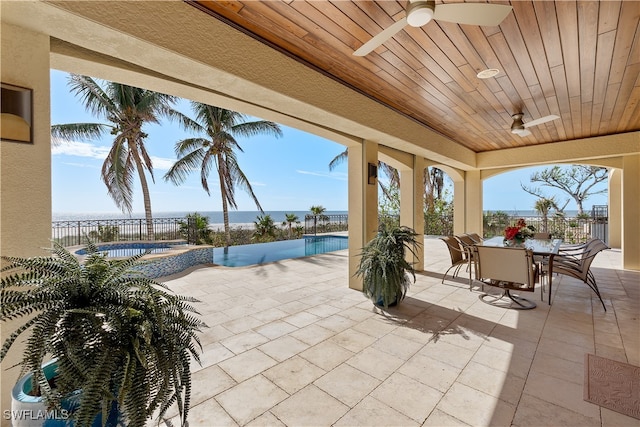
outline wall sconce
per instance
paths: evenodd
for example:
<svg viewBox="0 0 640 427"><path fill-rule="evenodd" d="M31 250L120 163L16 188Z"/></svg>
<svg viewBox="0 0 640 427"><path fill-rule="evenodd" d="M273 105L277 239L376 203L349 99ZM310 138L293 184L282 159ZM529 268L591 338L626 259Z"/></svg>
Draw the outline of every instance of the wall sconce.
<svg viewBox="0 0 640 427"><path fill-rule="evenodd" d="M33 118L32 114L33 110L32 105L32 89L25 88L4 83L1 83L0 100L0 139L4 141L32 143L32 124Z"/></svg>
<svg viewBox="0 0 640 427"><path fill-rule="evenodd" d="M377 184L376 183L377 175L377 169L378 169L377 165L370 163L368 163L368 184L373 185Z"/></svg>

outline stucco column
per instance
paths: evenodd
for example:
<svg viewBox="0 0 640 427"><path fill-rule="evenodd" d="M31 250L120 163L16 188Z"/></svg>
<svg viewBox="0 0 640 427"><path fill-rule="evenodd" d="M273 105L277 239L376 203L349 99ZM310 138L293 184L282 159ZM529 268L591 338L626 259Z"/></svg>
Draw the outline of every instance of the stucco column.
<svg viewBox="0 0 640 427"><path fill-rule="evenodd" d="M461 234L465 232L466 201L465 196L465 180L454 180L453 183L453 204L454 208L453 215L453 234Z"/></svg>
<svg viewBox="0 0 640 427"><path fill-rule="evenodd" d="M409 227L413 229L418 233L417 240L420 244L416 252L416 257L407 260L414 263L414 268L418 271L424 271L424 245L422 244L424 240L424 176L426 165L424 158L413 155L413 166L409 169L400 169L400 225Z"/></svg>
<svg viewBox="0 0 640 427"><path fill-rule="evenodd" d="M464 186L465 208L464 210L465 214L464 228L463 232L476 232L481 235L483 234L483 191L480 170L475 171L467 171L465 174Z"/></svg>
<svg viewBox="0 0 640 427"><path fill-rule="evenodd" d="M0 141L0 251L1 255L26 257L47 255L41 248L50 246L51 230L51 163L50 126L49 39L48 35L38 33L3 22L1 42L1 81L5 83L33 90L32 143ZM7 369L21 360L23 344L20 338L5 358L1 366L1 409L4 416L4 410L10 408L11 390L17 379L20 368ZM2 325L1 336L2 342L20 322L8 322ZM2 416L1 426L8 426L10 421Z"/></svg>
<svg viewBox="0 0 640 427"><path fill-rule="evenodd" d="M349 249L349 287L358 290L362 290L362 279L355 276L362 248L375 236L378 228L378 186L377 177L369 179L369 165L374 165L377 172L378 156L378 147L376 143L365 140L362 144L348 147L348 207L349 215L348 219L349 235L348 239Z"/></svg>
<svg viewBox="0 0 640 427"><path fill-rule="evenodd" d="M621 192L622 188L622 171L619 169L610 169L608 181L608 243L611 248L621 248L622 236L622 196Z"/></svg>
<svg viewBox="0 0 640 427"><path fill-rule="evenodd" d="M640 270L640 228L640 162L640 155L634 155L626 156L623 158L622 197L622 255L623 269Z"/></svg>

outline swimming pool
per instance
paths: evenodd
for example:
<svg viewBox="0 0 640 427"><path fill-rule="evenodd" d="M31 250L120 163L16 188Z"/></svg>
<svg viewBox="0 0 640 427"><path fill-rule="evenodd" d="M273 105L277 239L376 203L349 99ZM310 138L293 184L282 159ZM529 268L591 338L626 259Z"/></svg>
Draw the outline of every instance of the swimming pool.
<svg viewBox="0 0 640 427"><path fill-rule="evenodd" d="M166 252L176 247L176 243L170 244L166 242L138 242L136 243L127 242L123 243L116 243L97 245L98 250L103 253L106 253L109 258L118 258L129 257L145 253L154 254ZM75 252L78 255L86 255L86 249L81 249Z"/></svg>
<svg viewBox="0 0 640 427"><path fill-rule="evenodd" d="M309 236L302 239L280 241L267 243L232 246L225 248L214 248L213 252L213 262L216 264L231 267L239 267L252 265L256 265L288 259L313 255L346 249L348 248L348 238L345 236Z"/></svg>
<svg viewBox="0 0 640 427"><path fill-rule="evenodd" d="M197 246L189 245L183 240L175 240L173 241L166 241L148 242L144 241L130 242L101 243L97 245L100 252L107 253L108 257L114 259L128 257L149 251L149 254L143 256L139 263L131 268L140 272L151 278L163 277L179 273L193 266L211 264L213 247L209 246ZM81 246L70 250L83 261L87 250Z"/></svg>

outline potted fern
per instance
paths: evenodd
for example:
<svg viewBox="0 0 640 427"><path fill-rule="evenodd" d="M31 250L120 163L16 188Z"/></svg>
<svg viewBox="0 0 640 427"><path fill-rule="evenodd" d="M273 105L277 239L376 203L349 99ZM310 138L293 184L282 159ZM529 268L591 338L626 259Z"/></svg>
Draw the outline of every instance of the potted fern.
<svg viewBox="0 0 640 427"><path fill-rule="evenodd" d="M413 229L403 226L386 226L382 224L378 233L362 250L361 257L356 274L363 278L363 292L366 297L370 298L375 305L387 308L395 305L403 299L411 284L411 276L415 280L415 271L412 264L406 260L406 249L415 257L418 244L416 238L417 234Z"/></svg>
<svg viewBox="0 0 640 427"><path fill-rule="evenodd" d="M154 415L162 416L174 403L178 408L182 425L186 424L191 387L190 363L192 358L199 362L200 343L196 334L204 326L191 304L198 300L171 293L165 286L132 270L142 255L111 261L90 241L86 247L87 255L83 263L58 243L53 242L52 256L28 258L3 257L2 279L0 287L1 322L18 318L24 321L5 341L0 353L0 360L4 360L9 349L22 334L27 334L26 345L20 365L24 374L31 376L30 384L24 388L38 390L48 410L69 418L78 426L123 424L130 426L142 426ZM55 388L49 382L52 372L55 376ZM53 359L55 369L46 361Z"/></svg>

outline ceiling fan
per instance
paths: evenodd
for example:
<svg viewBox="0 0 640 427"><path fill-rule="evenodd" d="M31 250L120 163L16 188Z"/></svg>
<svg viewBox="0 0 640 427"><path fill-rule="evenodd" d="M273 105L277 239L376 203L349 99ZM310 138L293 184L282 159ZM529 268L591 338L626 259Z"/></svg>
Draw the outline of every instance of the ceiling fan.
<svg viewBox="0 0 640 427"><path fill-rule="evenodd" d="M556 115L550 115L539 118L531 121L525 124L522 119L524 114L522 113L517 113L512 115L513 120L514 120L511 126L511 133L515 134L521 137L529 136L531 133L527 128L545 123L554 120L561 118Z"/></svg>
<svg viewBox="0 0 640 427"><path fill-rule="evenodd" d="M498 26L512 10L511 6L497 4L479 3L467 3L435 4L435 0L408 0L406 7L406 16L393 24L372 38L352 54L356 56L365 56L392 37L406 26L420 27L426 25L431 19L462 24L485 26Z"/></svg>

